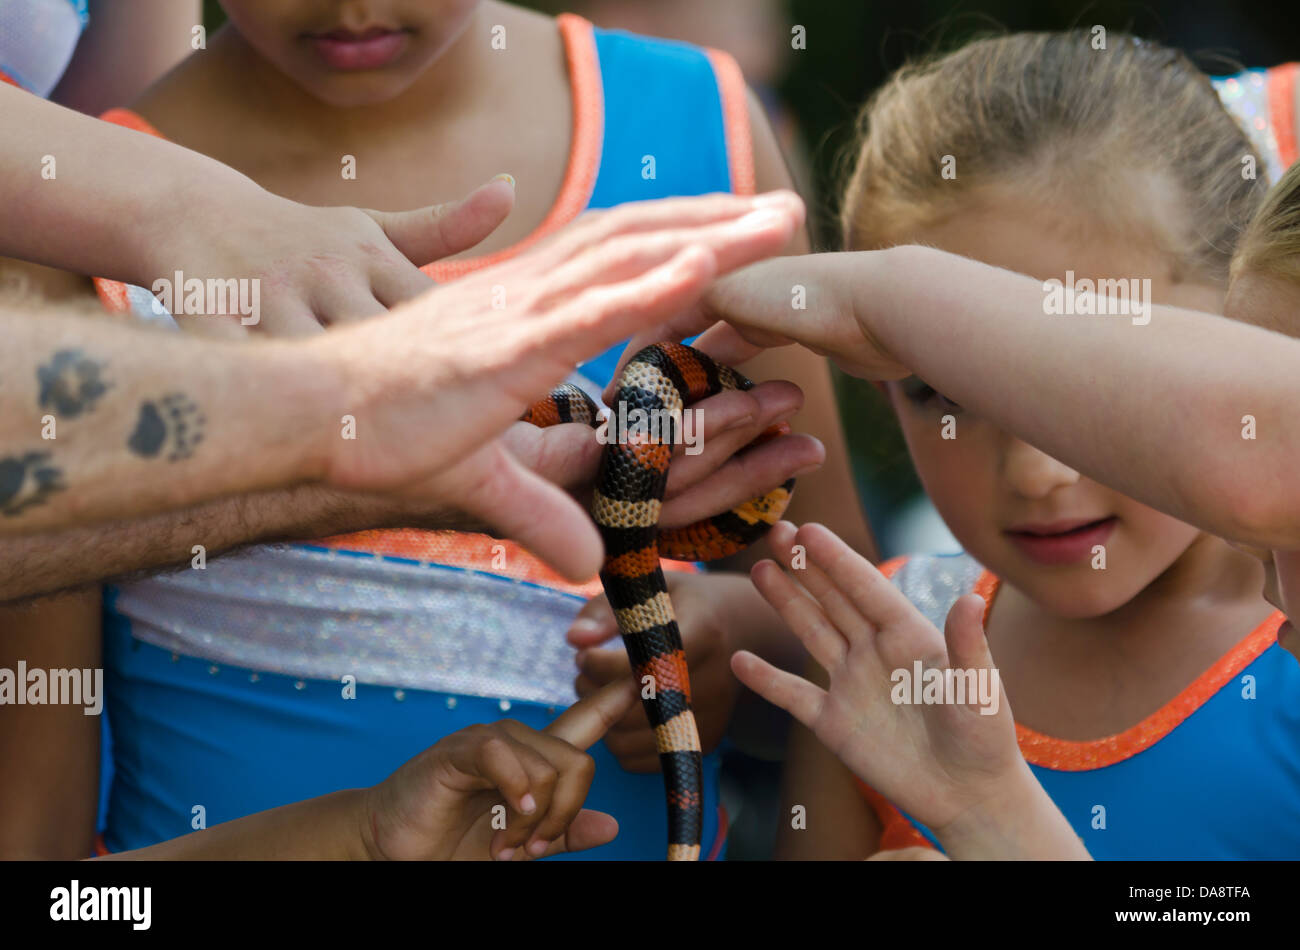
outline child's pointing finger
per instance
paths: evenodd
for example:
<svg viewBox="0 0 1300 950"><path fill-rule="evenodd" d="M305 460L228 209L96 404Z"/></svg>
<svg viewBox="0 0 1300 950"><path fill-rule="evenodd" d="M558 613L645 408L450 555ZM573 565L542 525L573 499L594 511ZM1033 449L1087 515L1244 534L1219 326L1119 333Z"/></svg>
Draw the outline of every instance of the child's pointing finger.
<svg viewBox="0 0 1300 950"><path fill-rule="evenodd" d="M546 734L563 740L580 750L585 750L595 743L632 708L639 696L637 685L632 679L622 678L610 683L591 696L581 700L565 711L544 730Z"/></svg>

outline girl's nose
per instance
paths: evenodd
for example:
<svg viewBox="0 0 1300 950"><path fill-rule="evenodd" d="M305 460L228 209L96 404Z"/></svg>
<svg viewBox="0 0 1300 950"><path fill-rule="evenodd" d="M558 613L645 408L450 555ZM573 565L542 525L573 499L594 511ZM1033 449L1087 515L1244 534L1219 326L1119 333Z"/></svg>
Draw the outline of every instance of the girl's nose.
<svg viewBox="0 0 1300 950"><path fill-rule="evenodd" d="M1079 473L1062 463L1020 440L1008 437L1003 456L1003 476L1012 490L1026 498L1033 499L1043 498L1059 488L1068 487L1077 483L1080 479Z"/></svg>

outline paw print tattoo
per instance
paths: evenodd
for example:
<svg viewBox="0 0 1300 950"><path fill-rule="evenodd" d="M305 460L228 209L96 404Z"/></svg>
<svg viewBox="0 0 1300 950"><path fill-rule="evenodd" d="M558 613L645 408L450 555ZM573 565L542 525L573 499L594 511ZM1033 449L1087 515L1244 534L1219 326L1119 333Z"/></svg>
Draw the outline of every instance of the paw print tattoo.
<svg viewBox="0 0 1300 950"><path fill-rule="evenodd" d="M85 357L79 349L69 349L56 352L51 362L37 369L40 406L65 417L75 417L92 409L96 400L102 396L110 386L102 377L103 364Z"/></svg>
<svg viewBox="0 0 1300 950"><path fill-rule="evenodd" d="M41 504L52 494L67 487L62 483L62 471L49 464L49 452L35 452L16 457L0 458L0 513L7 517L17 516L28 508Z"/></svg>
<svg viewBox="0 0 1300 950"><path fill-rule="evenodd" d="M145 401L141 406L137 423L128 441L128 447L133 453L150 459L165 453L168 461L176 461L190 457L195 447L203 440L205 419L194 402L182 394L173 393L156 400Z"/></svg>

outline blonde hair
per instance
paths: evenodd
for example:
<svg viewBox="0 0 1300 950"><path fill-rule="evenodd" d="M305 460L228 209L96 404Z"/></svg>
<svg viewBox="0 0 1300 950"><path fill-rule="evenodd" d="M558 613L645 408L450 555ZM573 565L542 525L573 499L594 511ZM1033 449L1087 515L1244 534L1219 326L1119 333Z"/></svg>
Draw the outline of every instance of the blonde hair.
<svg viewBox="0 0 1300 950"><path fill-rule="evenodd" d="M1232 262L1231 273L1233 279L1247 272L1280 278L1300 285L1300 164L1295 164L1285 173L1277 184L1266 196L1262 205L1247 227Z"/></svg>
<svg viewBox="0 0 1300 950"><path fill-rule="evenodd" d="M897 243L900 235L943 219L982 189L999 185L1045 203L1092 201L1108 211L1097 219L1152 236L1172 258L1175 278L1226 284L1232 251L1264 188L1243 175L1244 158L1251 155L1254 167L1264 167L1246 135L1222 105L1209 80L1181 52L1129 36L1111 32L1103 49L1094 48L1092 33L1078 30L1058 33L1021 33L976 40L952 53L905 66L871 97L860 115L860 144L842 202L841 225L846 248L867 249ZM1165 199L1160 216L1129 211L1152 193Z"/></svg>

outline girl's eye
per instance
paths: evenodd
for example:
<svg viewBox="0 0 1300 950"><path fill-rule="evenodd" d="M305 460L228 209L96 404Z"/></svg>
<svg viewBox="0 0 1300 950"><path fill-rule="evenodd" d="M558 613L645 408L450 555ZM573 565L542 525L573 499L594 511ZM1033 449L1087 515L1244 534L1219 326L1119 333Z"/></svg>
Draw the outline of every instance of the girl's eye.
<svg viewBox="0 0 1300 950"><path fill-rule="evenodd" d="M952 412L960 412L963 407L947 398L917 377L911 377L902 383L902 390L905 397L915 405Z"/></svg>

